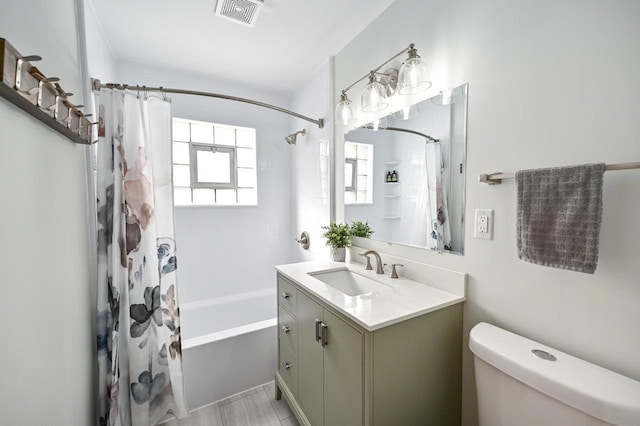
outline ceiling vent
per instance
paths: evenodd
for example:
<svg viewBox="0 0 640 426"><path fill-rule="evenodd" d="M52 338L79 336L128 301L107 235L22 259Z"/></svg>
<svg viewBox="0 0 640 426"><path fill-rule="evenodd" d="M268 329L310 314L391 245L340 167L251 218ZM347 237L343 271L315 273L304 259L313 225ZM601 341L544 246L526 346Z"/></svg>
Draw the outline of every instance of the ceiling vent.
<svg viewBox="0 0 640 426"><path fill-rule="evenodd" d="M264 4L264 0L218 0L216 6L215 15L252 28L254 25L260 10Z"/></svg>

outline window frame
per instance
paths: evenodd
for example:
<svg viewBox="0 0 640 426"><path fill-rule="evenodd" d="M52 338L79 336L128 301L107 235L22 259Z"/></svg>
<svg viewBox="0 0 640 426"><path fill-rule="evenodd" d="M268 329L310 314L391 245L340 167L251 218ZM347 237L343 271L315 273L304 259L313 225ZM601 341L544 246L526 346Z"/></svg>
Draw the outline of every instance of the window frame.
<svg viewBox="0 0 640 426"><path fill-rule="evenodd" d="M219 189L238 189L237 182L237 170L236 147L234 146L200 143L194 142L189 142L190 158L190 164L189 164L191 179L191 188ZM199 162L197 157L198 151L218 153L229 153L229 169L230 173L229 178L230 182L202 182L198 180L198 172Z"/></svg>
<svg viewBox="0 0 640 426"><path fill-rule="evenodd" d="M345 164L348 163L352 164L352 180L353 185L349 187L345 185L344 189L345 195L345 205L369 205L373 204L373 195L374 190L373 183L374 175L373 177L374 145L372 144L349 141L345 141L345 144L350 144L355 145L355 157L345 155ZM366 146L366 157L361 158L358 154L358 146ZM366 188L360 188L358 181L360 176L366 177ZM353 201L347 201L346 192L353 192ZM358 162L366 160L366 170L362 170ZM365 201L358 201L358 193L364 193Z"/></svg>
<svg viewBox="0 0 640 426"><path fill-rule="evenodd" d="M171 183L174 194L173 201L174 207L255 207L259 206L258 193L258 161L257 128L202 121L178 117L172 117L172 127L180 125L180 130L172 131L172 176ZM213 151L229 154L229 160L230 182L207 182L198 180L198 153ZM210 127L214 138L200 132L204 129L199 128L195 137L203 141L194 141L194 126L203 126ZM177 167L181 168L183 180L177 186L173 177ZM226 128L230 130L221 136L217 134L219 128ZM173 150L180 148L181 154L177 161ZM204 193L211 190L211 196ZM187 177L190 184L185 185ZM181 195L177 196L179 190Z"/></svg>
<svg viewBox="0 0 640 426"><path fill-rule="evenodd" d="M353 192L357 192L357 180L358 172L357 174L358 169L357 160L356 158L348 157L349 158L345 158L345 164L351 164L351 186L347 186L345 182L345 191Z"/></svg>

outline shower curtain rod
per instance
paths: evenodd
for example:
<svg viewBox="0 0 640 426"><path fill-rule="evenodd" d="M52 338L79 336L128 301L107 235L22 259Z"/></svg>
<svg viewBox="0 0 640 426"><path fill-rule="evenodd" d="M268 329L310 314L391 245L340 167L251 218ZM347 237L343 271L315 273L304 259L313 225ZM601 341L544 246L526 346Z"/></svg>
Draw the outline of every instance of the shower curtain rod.
<svg viewBox="0 0 640 426"><path fill-rule="evenodd" d="M316 124L320 128L324 128L324 121L322 118L314 119L283 108L258 101L222 94L207 92L161 87L152 87L135 85L135 86L125 84L113 83L103 83L98 79L91 78L91 84L93 91L98 91L103 88L121 90L132 90L142 92L153 92L170 93L191 95L217 98L246 103L278 111L304 120Z"/></svg>
<svg viewBox="0 0 640 426"><path fill-rule="evenodd" d="M501 184L503 179L511 179L515 178L515 174L511 173L502 173L498 173L484 174L479 175L479 182L484 183L491 185ZM631 162L629 163L623 163L609 164L605 165L605 171L627 170L634 169L640 169L640 162Z"/></svg>
<svg viewBox="0 0 640 426"><path fill-rule="evenodd" d="M403 132L414 134L420 136L421 136L427 139L427 141L434 143L439 142L439 139L434 138L430 136L420 132L408 129L392 127L388 127L384 130L390 130L394 131Z"/></svg>

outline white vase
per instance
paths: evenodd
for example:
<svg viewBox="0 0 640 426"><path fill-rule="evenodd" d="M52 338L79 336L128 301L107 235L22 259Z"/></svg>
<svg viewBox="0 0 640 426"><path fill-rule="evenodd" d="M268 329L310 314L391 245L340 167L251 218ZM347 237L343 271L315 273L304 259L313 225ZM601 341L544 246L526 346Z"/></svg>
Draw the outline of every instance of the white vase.
<svg viewBox="0 0 640 426"><path fill-rule="evenodd" d="M330 257L332 261L339 262L344 262L345 260L346 248L344 247L330 247Z"/></svg>

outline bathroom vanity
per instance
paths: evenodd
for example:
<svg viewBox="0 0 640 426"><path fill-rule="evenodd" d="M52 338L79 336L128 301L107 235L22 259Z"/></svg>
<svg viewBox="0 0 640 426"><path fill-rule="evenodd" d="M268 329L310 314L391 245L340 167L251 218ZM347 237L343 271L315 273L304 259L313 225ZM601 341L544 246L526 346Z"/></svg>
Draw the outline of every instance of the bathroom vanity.
<svg viewBox="0 0 640 426"><path fill-rule="evenodd" d="M442 279L449 282L439 287L402 277L394 279L365 270L363 265L328 262L306 262L278 266L278 333L279 363L276 375L276 398L285 397L301 424L317 426L350 425L460 425L461 399L462 337L462 303L465 299L466 275L450 271L453 275ZM443 269L436 268L436 276L443 277Z"/></svg>

